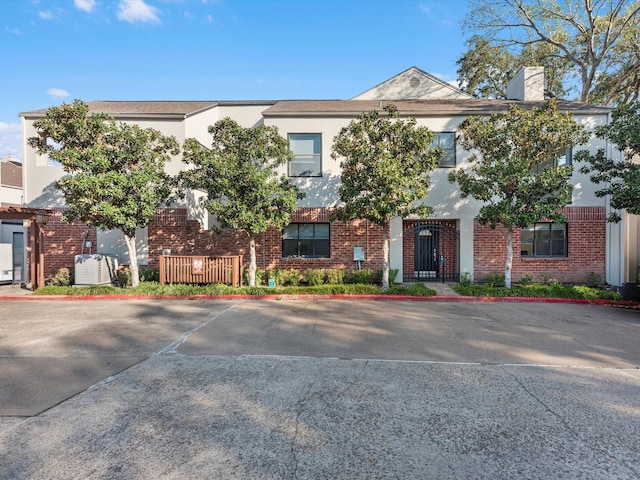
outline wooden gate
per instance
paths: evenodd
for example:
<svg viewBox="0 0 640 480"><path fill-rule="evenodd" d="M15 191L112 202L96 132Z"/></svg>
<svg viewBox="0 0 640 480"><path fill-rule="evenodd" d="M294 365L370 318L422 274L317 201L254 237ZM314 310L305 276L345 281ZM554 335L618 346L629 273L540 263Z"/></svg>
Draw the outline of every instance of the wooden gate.
<svg viewBox="0 0 640 480"><path fill-rule="evenodd" d="M173 283L198 284L210 284L215 283L228 284L234 287L238 287L242 286L242 256L224 256L218 257L196 256L184 256L164 255L160 257L159 266L160 284Z"/></svg>

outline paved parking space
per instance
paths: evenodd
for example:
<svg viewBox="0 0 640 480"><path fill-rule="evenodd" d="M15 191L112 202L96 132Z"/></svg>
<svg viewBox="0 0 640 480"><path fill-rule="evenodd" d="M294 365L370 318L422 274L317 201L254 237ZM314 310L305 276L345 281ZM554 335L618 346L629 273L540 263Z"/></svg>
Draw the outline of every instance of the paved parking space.
<svg viewBox="0 0 640 480"><path fill-rule="evenodd" d="M500 304L437 302L310 301L94 301L90 302L36 302L4 303L0 326L0 454L0 478L217 478L221 479L392 478L563 478L640 478L640 312L606 307L564 304ZM7 364L39 374L30 380L5 374ZM53 403L28 406L27 396L39 391ZM24 403L26 413L11 411ZM10 399L5 388L14 389Z"/></svg>

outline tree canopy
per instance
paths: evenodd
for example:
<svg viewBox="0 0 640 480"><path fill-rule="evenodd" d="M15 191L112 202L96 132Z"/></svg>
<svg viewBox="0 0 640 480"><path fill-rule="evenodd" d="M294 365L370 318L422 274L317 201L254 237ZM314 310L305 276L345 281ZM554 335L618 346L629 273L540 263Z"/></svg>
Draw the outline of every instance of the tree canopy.
<svg viewBox="0 0 640 480"><path fill-rule="evenodd" d="M117 229L123 233L130 257L133 286L138 286L139 280L135 242L136 228L144 228L149 224L156 209L169 202L172 191L172 179L163 171L166 162L180 151L175 138L165 136L156 130L114 121L104 114L89 112L88 104L76 99L72 104L66 104L48 109L44 118L34 121L34 127L39 135L28 140L29 145L42 154L60 163L67 174L55 183L56 188L62 192L68 207L65 218L70 221L76 220L104 229Z"/></svg>
<svg viewBox="0 0 640 480"><path fill-rule="evenodd" d="M249 278L250 286L255 286L256 259L255 250L255 236L272 228L281 229L288 224L297 207L297 200L304 197L285 175L278 175L278 168L291 158L287 140L280 136L276 127L261 125L247 129L228 117L219 121L207 130L213 135L211 148L206 148L194 139L186 139L184 147L184 162L193 167L181 173L181 181L184 186L204 192L206 196L202 200L204 207L215 216L222 226L245 232L250 238L250 257Z"/></svg>
<svg viewBox="0 0 640 480"><path fill-rule="evenodd" d="M439 160L445 152L439 148L430 148L434 135L427 127L417 126L415 118L400 119L395 105L388 105L384 107L385 116L375 110L362 113L341 130L334 140L331 156L335 159L341 159L341 183L339 187L339 194L342 205L333 211L333 218L348 219L365 219L383 227L383 289L389 289L389 230L391 217L404 217L414 214L428 216L432 210L422 200L426 199L430 182L430 172L437 167Z"/></svg>
<svg viewBox="0 0 640 480"><path fill-rule="evenodd" d="M623 155L625 161L617 161L608 156L605 149L599 149L595 155L590 155L587 150L576 153L576 159L587 162L580 170L584 173L591 173L591 181L603 186L595 192L597 197L611 196L611 208L618 210L624 210L632 214L640 215L640 164L636 163L640 160L640 102L636 101L630 104L622 105L613 110L611 117L611 123L596 128L596 136L612 142ZM608 217L609 222L619 222L622 216L616 211L611 211Z"/></svg>
<svg viewBox="0 0 640 480"><path fill-rule="evenodd" d="M449 173L449 181L458 183L462 198L470 197L483 202L476 220L495 229L499 225L505 228L507 247L505 267L505 283L510 288L513 251L512 244L513 229L526 227L542 219L547 219L557 222L565 221L560 210L571 200L572 188L570 181L572 166L558 161L567 148L586 142L588 137L583 127L573 120L570 114L559 112L556 101L549 101L544 106L527 110L513 104L505 114L493 114L488 117L470 117L460 125L459 137L462 147L472 152L470 172L462 168Z"/></svg>
<svg viewBox="0 0 640 480"><path fill-rule="evenodd" d="M504 98L507 83L521 66L545 66L546 92L548 97L566 97L572 93L581 101L607 104L628 102L638 98L640 90L640 2L636 0L475 0L463 23L465 30L474 34L467 43L468 50L458 61L458 81L467 92L482 97Z"/></svg>

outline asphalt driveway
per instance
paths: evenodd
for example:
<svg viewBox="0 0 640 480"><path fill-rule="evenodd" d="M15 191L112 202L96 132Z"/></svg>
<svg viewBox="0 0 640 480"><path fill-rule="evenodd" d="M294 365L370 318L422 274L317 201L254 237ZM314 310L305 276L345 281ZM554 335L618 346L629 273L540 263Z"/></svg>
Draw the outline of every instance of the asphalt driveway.
<svg viewBox="0 0 640 480"><path fill-rule="evenodd" d="M335 301L251 301L136 301L2 302L0 329L0 478L294 478L577 478L640 478L640 312L575 304Z"/></svg>

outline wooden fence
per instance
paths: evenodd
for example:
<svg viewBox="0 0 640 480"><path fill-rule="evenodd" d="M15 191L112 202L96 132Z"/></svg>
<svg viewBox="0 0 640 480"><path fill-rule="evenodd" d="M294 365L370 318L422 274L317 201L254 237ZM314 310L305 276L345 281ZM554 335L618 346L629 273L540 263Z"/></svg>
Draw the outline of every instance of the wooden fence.
<svg viewBox="0 0 640 480"><path fill-rule="evenodd" d="M226 256L218 257L196 256L168 256L162 255L159 262L160 284L163 285L167 283L182 283L193 284L222 283L237 287L242 286L242 256Z"/></svg>

